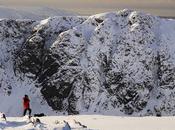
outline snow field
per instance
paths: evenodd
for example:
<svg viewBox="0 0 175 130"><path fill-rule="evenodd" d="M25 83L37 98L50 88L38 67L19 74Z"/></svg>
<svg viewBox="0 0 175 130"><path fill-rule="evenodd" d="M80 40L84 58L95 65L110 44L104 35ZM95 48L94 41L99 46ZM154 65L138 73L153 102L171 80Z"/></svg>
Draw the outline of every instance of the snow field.
<svg viewBox="0 0 175 130"><path fill-rule="evenodd" d="M79 115L75 116L55 116L39 117L41 124L38 124L34 125L31 123L27 123L27 122L26 118L20 117L9 117L7 118L7 122L1 120L0 123L0 129L5 130L174 130L175 126L175 117L119 117L113 116L93 115ZM69 122L67 123L69 124L71 129L67 127L65 122ZM88 128L84 128L78 124L81 124L85 126Z"/></svg>

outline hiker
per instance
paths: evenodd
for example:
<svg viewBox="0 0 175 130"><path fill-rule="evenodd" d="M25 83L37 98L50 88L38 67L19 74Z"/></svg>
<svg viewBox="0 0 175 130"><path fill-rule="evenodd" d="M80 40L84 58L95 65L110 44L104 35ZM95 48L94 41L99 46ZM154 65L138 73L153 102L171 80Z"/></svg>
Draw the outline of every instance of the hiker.
<svg viewBox="0 0 175 130"><path fill-rule="evenodd" d="M0 118L5 120L6 122L6 117L4 113L0 112Z"/></svg>
<svg viewBox="0 0 175 130"><path fill-rule="evenodd" d="M25 95L23 99L23 105L24 109L23 116L25 116L28 109L29 113L29 116L31 116L31 110L30 105L30 101L28 97L28 95Z"/></svg>

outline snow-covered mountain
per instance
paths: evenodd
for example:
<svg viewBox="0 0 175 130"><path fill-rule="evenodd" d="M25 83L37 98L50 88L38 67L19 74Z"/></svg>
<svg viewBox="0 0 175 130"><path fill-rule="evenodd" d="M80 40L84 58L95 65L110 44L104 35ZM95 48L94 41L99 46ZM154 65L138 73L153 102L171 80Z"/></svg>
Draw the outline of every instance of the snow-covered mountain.
<svg viewBox="0 0 175 130"><path fill-rule="evenodd" d="M110 115L132 115L136 116L155 115L159 116L164 115L175 115L175 73L175 54L175 20L165 19L135 11L129 10L121 10L123 11L95 15L88 17L69 16L65 17L52 17L41 21L25 20L14 20L2 19L0 22L0 36L1 40L0 44L0 64L0 85L0 110L10 115L22 115L22 110L21 99L24 94L28 94L31 99L33 113L43 112L50 115L57 113L79 114L84 113L98 113Z"/></svg>

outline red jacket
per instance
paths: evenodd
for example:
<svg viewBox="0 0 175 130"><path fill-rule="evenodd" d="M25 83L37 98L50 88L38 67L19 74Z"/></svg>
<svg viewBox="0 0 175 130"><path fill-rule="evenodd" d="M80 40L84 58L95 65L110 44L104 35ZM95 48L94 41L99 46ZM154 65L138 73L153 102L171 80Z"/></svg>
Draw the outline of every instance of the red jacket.
<svg viewBox="0 0 175 130"><path fill-rule="evenodd" d="M30 108L30 103L29 105L30 100L28 98L24 97L23 100L23 105L24 109L26 109Z"/></svg>

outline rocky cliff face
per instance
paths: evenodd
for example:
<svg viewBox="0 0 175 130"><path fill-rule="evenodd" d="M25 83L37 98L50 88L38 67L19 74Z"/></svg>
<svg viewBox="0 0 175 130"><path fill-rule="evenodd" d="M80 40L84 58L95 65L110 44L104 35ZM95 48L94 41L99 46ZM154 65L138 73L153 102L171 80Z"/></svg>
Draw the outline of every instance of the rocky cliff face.
<svg viewBox="0 0 175 130"><path fill-rule="evenodd" d="M101 14L88 17L54 17L39 22L31 21L17 21L5 20L1 26L2 30L2 37L5 41L1 47L2 53L6 54L5 58L9 57L11 59L4 63L5 59L1 56L1 62L6 69L1 69L5 73L9 70L9 65L14 72L13 80L2 79L8 84L0 87L0 92L5 90L10 97L14 89L13 84L10 88L8 85L11 81L16 82L16 76L20 83L27 82L34 84L31 88L39 90L43 98L52 109L59 112L67 112L68 114L91 113L98 113L120 115L135 115L139 116L150 115L174 115L175 102L174 104L175 97L174 93L175 77L174 73L175 69L174 55L175 45L175 21L163 19L146 14L129 10L125 10L118 12ZM7 46L8 52L4 52L5 50L3 46ZM1 75L3 78L11 73ZM7 26L5 23L11 23ZM9 47L12 45L16 47ZM9 64L7 67L5 63Z"/></svg>

